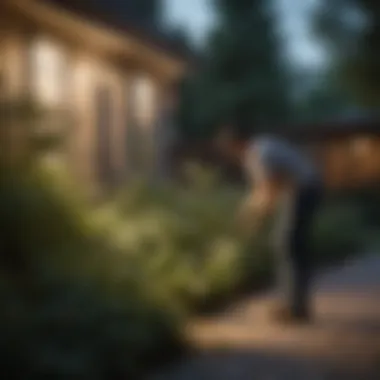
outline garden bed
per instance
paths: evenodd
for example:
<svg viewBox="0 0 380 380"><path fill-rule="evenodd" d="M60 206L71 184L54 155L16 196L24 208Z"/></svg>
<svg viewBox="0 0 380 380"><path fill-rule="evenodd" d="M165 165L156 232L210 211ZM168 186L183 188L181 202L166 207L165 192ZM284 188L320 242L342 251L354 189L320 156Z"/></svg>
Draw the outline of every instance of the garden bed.
<svg viewBox="0 0 380 380"><path fill-rule="evenodd" d="M80 192L62 177L53 178L40 170L2 176L0 186L0 217L3 222L2 239L1 307L10 312L4 315L0 325L3 337L0 349L8 364L4 371L8 378L33 375L66 378L73 376L95 379L118 378L138 378L148 367L160 364L180 353L184 343L181 336L182 327L190 316L201 311L209 311L241 294L243 290L261 287L270 283L271 265L270 245L265 233L254 239L245 238L233 223L233 215L242 195L241 191L219 183L212 175L200 172L185 186L170 185L155 187L138 184L122 191L110 201L95 207L79 196ZM315 225L314 239L318 263L330 263L362 248L364 228L359 207L327 201Z"/></svg>

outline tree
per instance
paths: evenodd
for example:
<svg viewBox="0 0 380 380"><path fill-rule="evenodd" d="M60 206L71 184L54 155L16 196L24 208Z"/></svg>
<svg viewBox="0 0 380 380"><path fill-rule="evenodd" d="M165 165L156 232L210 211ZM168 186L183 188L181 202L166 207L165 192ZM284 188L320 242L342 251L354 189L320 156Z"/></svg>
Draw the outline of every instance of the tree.
<svg viewBox="0 0 380 380"><path fill-rule="evenodd" d="M334 70L328 64L322 67L299 69L294 77L295 87L295 94L294 98L295 108L295 112L294 121L303 123L318 122L323 122L327 120L332 120L350 112L355 108L349 96L345 93L340 85L339 80Z"/></svg>
<svg viewBox="0 0 380 380"><path fill-rule="evenodd" d="M315 14L315 31L324 43L333 63L340 74L340 82L348 92L352 94L359 103L366 106L380 106L380 57L378 53L380 46L380 3L376 0L338 0L334 1L320 0L320 5Z"/></svg>
<svg viewBox="0 0 380 380"><path fill-rule="evenodd" d="M197 116L198 130L212 133L224 123L231 121L236 128L237 132L245 135L253 132L256 126L281 123L289 117L290 106L289 101L287 69L280 47L282 42L276 30L277 24L277 18L271 0L214 0L214 5L219 19L215 30L210 34L205 55L205 63L197 80Z"/></svg>

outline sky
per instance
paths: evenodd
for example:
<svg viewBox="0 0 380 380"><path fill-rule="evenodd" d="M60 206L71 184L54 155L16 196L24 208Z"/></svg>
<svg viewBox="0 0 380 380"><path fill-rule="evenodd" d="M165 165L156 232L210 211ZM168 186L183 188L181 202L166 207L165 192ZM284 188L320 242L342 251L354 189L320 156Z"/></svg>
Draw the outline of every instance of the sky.
<svg viewBox="0 0 380 380"><path fill-rule="evenodd" d="M278 8L282 21L281 29L283 29L288 42L286 49L292 61L296 64L303 66L319 66L323 61L323 52L317 41L313 40L308 16L315 6L318 0L277 0ZM215 17L207 5L209 0L164 0L166 7L166 17L169 22L178 25L182 25L189 31L196 42L202 43L208 31L213 25L215 21Z"/></svg>

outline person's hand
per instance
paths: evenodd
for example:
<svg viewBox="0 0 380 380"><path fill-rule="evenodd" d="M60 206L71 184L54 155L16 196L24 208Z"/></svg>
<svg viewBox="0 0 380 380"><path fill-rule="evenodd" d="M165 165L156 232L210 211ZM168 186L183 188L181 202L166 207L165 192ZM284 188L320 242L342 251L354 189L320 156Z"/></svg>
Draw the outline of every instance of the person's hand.
<svg viewBox="0 0 380 380"><path fill-rule="evenodd" d="M259 227L260 223L261 216L260 199L257 195L252 195L244 201L238 210L235 217L235 223L239 230L245 233L251 233Z"/></svg>

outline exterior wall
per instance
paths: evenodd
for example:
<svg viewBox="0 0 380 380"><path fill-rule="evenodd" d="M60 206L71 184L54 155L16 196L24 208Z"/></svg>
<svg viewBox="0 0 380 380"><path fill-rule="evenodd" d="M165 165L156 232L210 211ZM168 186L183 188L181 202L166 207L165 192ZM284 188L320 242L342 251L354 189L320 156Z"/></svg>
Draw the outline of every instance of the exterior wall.
<svg viewBox="0 0 380 380"><path fill-rule="evenodd" d="M3 33L2 49L3 89L7 97L17 98L23 94L25 90L25 55L26 39L21 31L6 29Z"/></svg>
<svg viewBox="0 0 380 380"><path fill-rule="evenodd" d="M27 73L27 69L25 57L26 48L29 42L27 34L23 25L15 23L12 19L8 20L0 20L0 30L1 48L0 50L1 98L7 100L18 99L26 94L27 88L26 83ZM11 160L21 154L24 140L22 137L23 129L15 122L3 131L1 137L3 140L2 149L6 150L5 155Z"/></svg>
<svg viewBox="0 0 380 380"><path fill-rule="evenodd" d="M134 176L151 177L154 171L154 162L155 158L154 151L154 136L157 120L158 89L156 78L140 70L136 70L130 73L129 79L127 84L130 98L129 106L131 115L130 122L128 126L129 131L128 136L128 146L130 153L129 157L131 161L130 170L130 177Z"/></svg>
<svg viewBox="0 0 380 380"><path fill-rule="evenodd" d="M154 130L154 144L155 164L154 168L157 180L169 178L169 173L168 169L170 164L168 161L168 155L171 150L171 132L173 126L170 119L170 112L168 108L168 100L166 90L163 86L158 86L157 91L157 99L156 110L157 114L156 119L157 121Z"/></svg>
<svg viewBox="0 0 380 380"><path fill-rule="evenodd" d="M84 183L92 185L90 190L94 191L93 186L95 179L95 173L93 165L91 161L94 154L94 136L92 132L92 126L96 121L94 117L93 92L93 81L94 73L93 62L88 57L80 55L73 54L70 60L71 81L70 90L70 105L73 109L73 126L70 132L68 143L68 158L70 167L78 180Z"/></svg>
<svg viewBox="0 0 380 380"><path fill-rule="evenodd" d="M98 192L98 183L95 150L97 136L95 127L97 120L95 93L97 86L105 86L109 88L112 98L113 116L111 126L111 157L114 174L118 181L122 180L125 172L126 162L125 142L126 120L125 94L124 87L125 79L123 75L118 69L108 66L91 54L80 54L74 50L69 48L61 41L41 33L27 39L16 27L15 29L2 34L2 51L1 62L4 97L18 99L23 96L29 94L47 108L58 106L53 102L49 102L49 97L45 96L46 88L39 92L41 83L36 83L33 68L33 51L39 42L47 42L61 52L65 70L62 74L60 87L66 87L59 100L59 107L69 114L70 125L68 125L68 141L65 151L65 156L73 172L80 181L90 185L92 191Z"/></svg>
<svg viewBox="0 0 380 380"><path fill-rule="evenodd" d="M110 154L111 168L110 178L114 184L124 182L127 167L126 150L127 108L125 85L126 77L117 69L107 65L90 55L78 54L73 54L71 61L71 106L74 111L75 119L74 123L75 127L71 134L70 151L71 166L80 180L90 185L95 195L101 192L103 186L108 184L101 183L99 176L98 160L96 148L99 136L97 132L98 115L96 97L97 90L101 87L107 89L110 95L111 115L109 127L111 144Z"/></svg>
<svg viewBox="0 0 380 380"><path fill-rule="evenodd" d="M332 189L343 188L353 188L363 186L368 186L373 183L380 182L380 137L376 135L351 135L353 136L342 137L338 139L324 141L316 144L318 151L316 156L323 173L327 187Z"/></svg>
<svg viewBox="0 0 380 380"><path fill-rule="evenodd" d="M166 157L168 152L168 132L170 129L170 121L167 115L168 94L166 86L158 77L144 73L140 71L130 71L127 83L127 90L128 94L126 100L128 104L127 141L128 178L139 177L143 176L152 179L161 179L166 177L166 172L164 167L167 163ZM140 145L139 153L136 158L136 148Z"/></svg>
<svg viewBox="0 0 380 380"><path fill-rule="evenodd" d="M168 90L164 83L153 77L148 78L152 87L152 98L150 99L151 103L142 118L142 128L145 132L145 136L148 149L147 155L148 161L146 170L152 180L161 180L168 177L167 165L168 167L167 157L170 150L171 143L172 121L170 117L172 113L170 109Z"/></svg>
<svg viewBox="0 0 380 380"><path fill-rule="evenodd" d="M98 137L96 125L97 118L96 89L100 86L108 88L111 95L112 119L109 126L111 130L111 157L113 174L116 183L122 183L135 172L128 162L127 138L131 112L140 113L138 126L145 137L139 148L147 160L147 173L154 174L164 172L165 151L167 147L167 119L162 115L165 107L166 87L171 84L163 81L155 74L151 74L143 68L130 70L126 64L122 67L109 63L108 59L92 51L77 47L67 41L62 36L56 37L51 33L35 27L32 34L16 23L11 22L6 29L2 23L1 32L0 67L3 71L4 91L7 97L18 98L24 94L39 95L38 99L44 102L49 99L44 94L35 92L42 86L53 98L53 89L46 83L35 83L31 58L38 43L44 41L59 51L64 62L62 75L56 75L60 81L58 88L64 88L61 94L46 106L60 106L69 116L68 134L67 143L63 151L63 156L78 179L90 187L90 191L96 195L100 192L104 184L99 183L98 165L96 146ZM139 74L147 77L153 92L151 105L140 104L142 110L138 111L128 97L136 95L136 89L131 92L127 90ZM46 79L50 75L47 68ZM59 104L55 101L59 98Z"/></svg>
<svg viewBox="0 0 380 380"><path fill-rule="evenodd" d="M160 106L160 110L159 125L157 129L157 137L156 141L157 147L157 170L159 177L165 179L170 178L172 174L171 169L171 160L174 149L179 140L179 135L178 137L176 126L173 119L174 111L177 105L177 94L171 90L172 86L168 88L169 87L162 86L161 90L162 94Z"/></svg>
<svg viewBox="0 0 380 380"><path fill-rule="evenodd" d="M380 180L380 139L378 136L366 137L368 136L363 136L356 139L351 146L353 151L354 158L356 159L355 165L352 170L354 181L373 181Z"/></svg>

